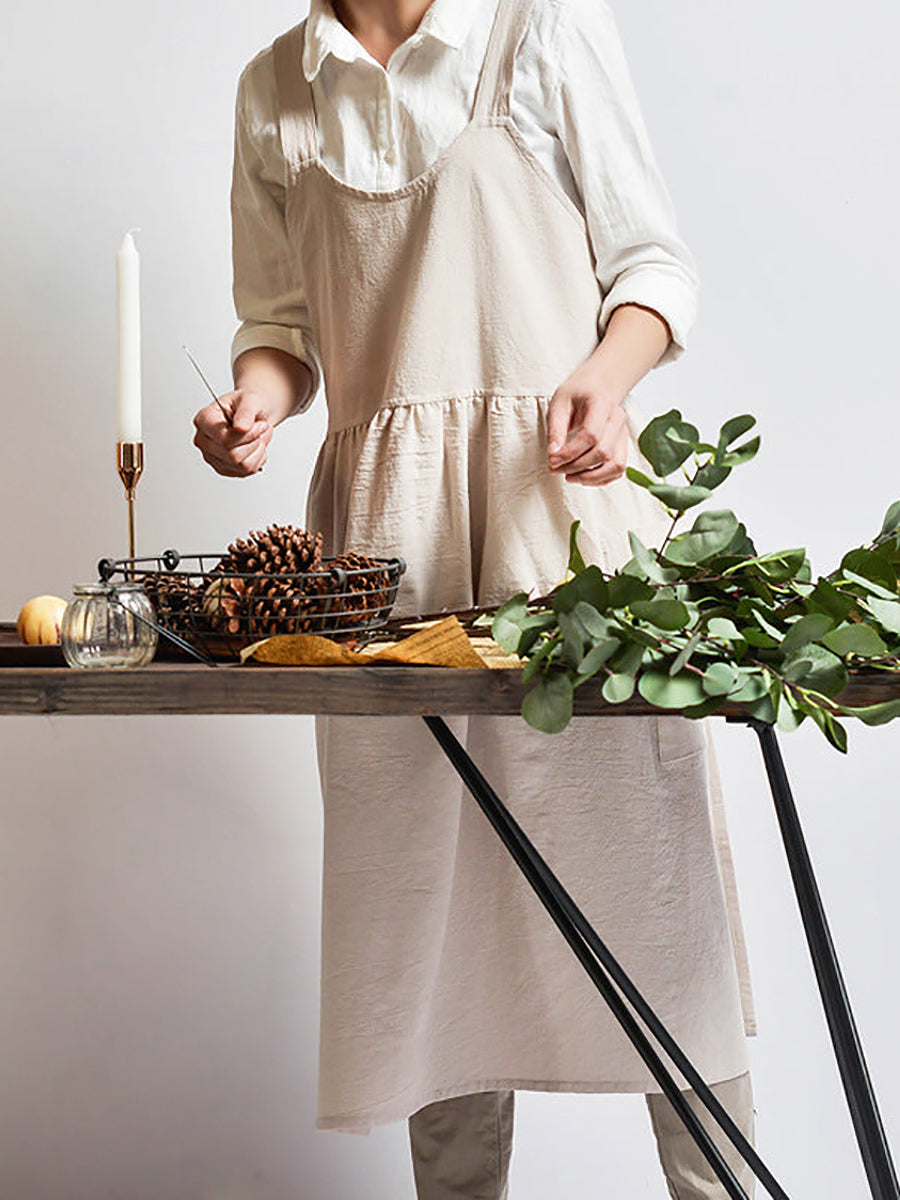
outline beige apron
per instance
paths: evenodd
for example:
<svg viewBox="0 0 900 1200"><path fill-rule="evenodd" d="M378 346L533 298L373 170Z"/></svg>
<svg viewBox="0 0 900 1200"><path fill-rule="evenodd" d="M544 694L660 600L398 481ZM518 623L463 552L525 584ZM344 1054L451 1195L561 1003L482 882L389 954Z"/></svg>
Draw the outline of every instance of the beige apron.
<svg viewBox="0 0 900 1200"><path fill-rule="evenodd" d="M572 484L548 472L546 418L549 396L596 347L600 296L585 221L531 151L508 115L513 58L529 17L530 0L500 0L469 123L429 168L400 188L371 192L341 182L320 161L312 93L300 67L305 20L275 41L275 64L287 176L286 219L322 360L329 421L310 487L306 523L324 531L328 550L404 556L408 564L395 612L409 613L500 602L520 588L544 594L565 574L570 522L581 519L584 557L611 571L631 557L627 530L656 546L670 523L659 503L624 476L601 488ZM324 842L319 1127L360 1131L407 1115L436 1099L494 1087L557 1091L659 1091L658 1087L419 719L320 717L315 725L324 802ZM676 716L575 719L561 735L538 734L517 717L458 716L450 725L709 1082L733 1077L748 1068L745 1034L754 1032L751 994L718 777L706 725ZM646 419L629 394L630 463L649 469L635 442Z"/></svg>

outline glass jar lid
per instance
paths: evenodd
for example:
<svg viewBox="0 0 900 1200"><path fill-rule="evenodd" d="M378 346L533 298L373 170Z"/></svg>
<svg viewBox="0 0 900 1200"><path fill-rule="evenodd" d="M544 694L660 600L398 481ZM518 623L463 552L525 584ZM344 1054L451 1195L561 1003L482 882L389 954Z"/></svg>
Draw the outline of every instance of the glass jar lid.
<svg viewBox="0 0 900 1200"><path fill-rule="evenodd" d="M129 580L115 583L111 582L105 582L77 584L73 588L73 594L79 596L102 595L107 596L114 592L141 592L145 590L142 582Z"/></svg>

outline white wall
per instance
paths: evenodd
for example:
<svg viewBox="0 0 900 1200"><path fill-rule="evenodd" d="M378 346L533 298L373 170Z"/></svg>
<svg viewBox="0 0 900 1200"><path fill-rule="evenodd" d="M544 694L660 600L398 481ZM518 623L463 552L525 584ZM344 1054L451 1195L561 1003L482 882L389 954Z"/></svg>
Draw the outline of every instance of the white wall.
<svg viewBox="0 0 900 1200"><path fill-rule="evenodd" d="M0 1197L16 1200L410 1200L404 1127L381 1129L368 1139L314 1132L320 814L309 718L58 719L0 721ZM122 491L114 470L114 252L125 228L142 227L147 472L138 492L141 548L213 549L260 522L302 519L304 491L324 425L322 408L280 429L264 476L237 482L213 475L191 445L191 417L205 397L180 348L186 341L219 387L227 388L231 311L228 208L234 87L243 62L306 11L280 0L70 4L49 0L7 13L0 57L3 145L0 197L0 330L3 371L0 614L13 618L25 597L94 578L99 556L124 552ZM874 535L888 503L900 494L895 445L897 134L897 8L886 0L789 6L622 0L614 6L653 140L702 279L700 313L688 354L638 386L647 411L677 405L711 435L724 418L749 409L759 417L763 448L717 495L741 515L761 548L807 545L816 571L830 571L844 550ZM753 733L716 722L762 1028L752 1047L761 1144L796 1196L863 1196L866 1191L791 895ZM893 933L898 731L850 726L850 755L841 756L807 725L782 739L888 1129L900 1147L900 1059L894 1030L900 951ZM520 1095L514 1199L665 1196L641 1098Z"/></svg>

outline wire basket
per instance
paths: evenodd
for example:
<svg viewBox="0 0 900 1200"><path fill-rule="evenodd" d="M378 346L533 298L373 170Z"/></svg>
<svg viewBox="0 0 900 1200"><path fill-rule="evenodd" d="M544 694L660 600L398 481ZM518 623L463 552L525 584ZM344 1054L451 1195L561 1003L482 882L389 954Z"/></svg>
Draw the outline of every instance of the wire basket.
<svg viewBox="0 0 900 1200"><path fill-rule="evenodd" d="M180 639L209 657L239 662L241 648L274 634L312 633L361 646L387 623L406 564L401 558L368 560L375 564L354 569L328 565L336 560L323 558L321 570L296 573L241 573L222 568L223 554L185 555L171 548L156 557L99 560L98 571L101 581L134 580L141 583L154 606L161 633L177 644Z"/></svg>

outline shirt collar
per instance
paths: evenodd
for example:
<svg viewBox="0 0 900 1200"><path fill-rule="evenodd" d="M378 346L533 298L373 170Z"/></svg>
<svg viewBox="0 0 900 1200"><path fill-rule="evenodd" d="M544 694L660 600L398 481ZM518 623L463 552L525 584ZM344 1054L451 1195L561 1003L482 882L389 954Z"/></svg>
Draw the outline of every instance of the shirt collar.
<svg viewBox="0 0 900 1200"><path fill-rule="evenodd" d="M359 42L336 17L330 0L310 0L310 8L306 22L302 63L303 74L309 82L314 78L328 53L349 63L366 56L366 52ZM428 35L454 49L460 48L468 34L477 6L484 0L432 0L412 38L419 41Z"/></svg>

